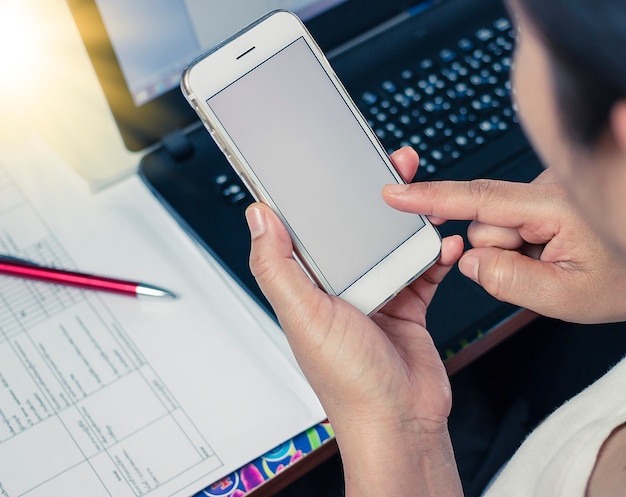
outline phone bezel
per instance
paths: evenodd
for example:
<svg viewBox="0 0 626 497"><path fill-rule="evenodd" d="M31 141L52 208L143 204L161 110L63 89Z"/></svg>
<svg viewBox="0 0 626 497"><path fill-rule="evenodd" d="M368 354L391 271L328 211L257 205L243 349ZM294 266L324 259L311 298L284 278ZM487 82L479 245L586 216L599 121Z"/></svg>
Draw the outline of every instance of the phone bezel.
<svg viewBox="0 0 626 497"><path fill-rule="evenodd" d="M423 216L424 226L379 262L344 291L338 294L334 292L324 276L297 237L268 192L264 189L228 134L207 104L208 99L298 39L304 39L339 92L398 183L404 182L388 158L384 149L336 75L323 53L298 17L287 11L274 11L265 16L194 61L184 72L181 83L183 93L237 173L256 199L269 205L281 218L290 232L294 245L294 254L311 278L327 292L337 295L354 305L366 314L374 312L433 264L440 254L441 239L436 229Z"/></svg>

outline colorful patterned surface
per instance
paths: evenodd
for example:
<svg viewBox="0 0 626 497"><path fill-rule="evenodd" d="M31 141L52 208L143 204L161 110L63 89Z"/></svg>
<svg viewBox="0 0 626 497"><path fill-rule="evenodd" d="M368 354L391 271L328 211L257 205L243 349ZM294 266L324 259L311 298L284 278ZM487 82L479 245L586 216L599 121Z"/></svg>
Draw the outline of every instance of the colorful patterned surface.
<svg viewBox="0 0 626 497"><path fill-rule="evenodd" d="M242 497L286 468L291 464L318 448L323 444L334 437L334 433L329 423L325 421L289 440L235 472L225 477L194 496L195 497Z"/></svg>

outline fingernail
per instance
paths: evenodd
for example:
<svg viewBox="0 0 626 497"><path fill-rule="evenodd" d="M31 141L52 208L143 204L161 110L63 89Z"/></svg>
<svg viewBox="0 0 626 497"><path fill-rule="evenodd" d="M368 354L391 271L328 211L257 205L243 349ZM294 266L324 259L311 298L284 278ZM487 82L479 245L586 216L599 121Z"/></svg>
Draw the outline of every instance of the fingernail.
<svg viewBox="0 0 626 497"><path fill-rule="evenodd" d="M257 238L265 233L266 227L265 214L262 208L253 206L248 208L245 212L246 218L248 224L252 239Z"/></svg>
<svg viewBox="0 0 626 497"><path fill-rule="evenodd" d="M478 283L479 260L477 257L470 255L466 255L460 259L458 264L460 272L467 277L473 281Z"/></svg>
<svg viewBox="0 0 626 497"><path fill-rule="evenodd" d="M401 195L407 192L409 188L409 185L400 183L401 184L388 184L384 187L387 192L388 193L392 195Z"/></svg>

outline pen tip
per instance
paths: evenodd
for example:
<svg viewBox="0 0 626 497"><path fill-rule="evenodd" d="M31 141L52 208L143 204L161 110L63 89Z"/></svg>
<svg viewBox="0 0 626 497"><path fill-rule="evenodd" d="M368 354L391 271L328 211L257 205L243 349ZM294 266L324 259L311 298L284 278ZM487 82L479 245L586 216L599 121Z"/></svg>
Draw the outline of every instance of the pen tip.
<svg viewBox="0 0 626 497"><path fill-rule="evenodd" d="M168 290L153 286L144 284L139 284L136 288L136 292L137 296L162 297L173 298L177 298L176 294Z"/></svg>

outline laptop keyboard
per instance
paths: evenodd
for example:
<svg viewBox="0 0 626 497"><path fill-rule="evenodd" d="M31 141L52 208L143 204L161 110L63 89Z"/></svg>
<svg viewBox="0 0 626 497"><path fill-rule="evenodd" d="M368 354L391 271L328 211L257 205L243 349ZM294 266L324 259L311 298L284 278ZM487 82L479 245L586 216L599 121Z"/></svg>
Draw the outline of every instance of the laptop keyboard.
<svg viewBox="0 0 626 497"><path fill-rule="evenodd" d="M501 136L518 123L512 104L509 78L515 34L508 19L501 18L468 36L460 39L456 44L399 71L394 78L386 79L357 97L357 104L389 153L405 145L414 147L420 153L420 166L416 179L432 179L441 170L454 164L466 153L481 148L494 139Z"/></svg>

